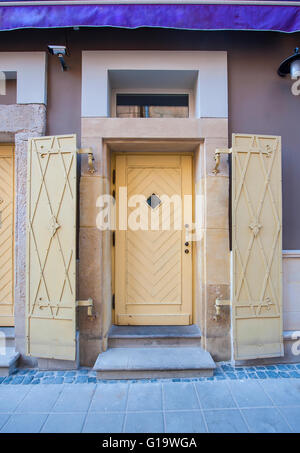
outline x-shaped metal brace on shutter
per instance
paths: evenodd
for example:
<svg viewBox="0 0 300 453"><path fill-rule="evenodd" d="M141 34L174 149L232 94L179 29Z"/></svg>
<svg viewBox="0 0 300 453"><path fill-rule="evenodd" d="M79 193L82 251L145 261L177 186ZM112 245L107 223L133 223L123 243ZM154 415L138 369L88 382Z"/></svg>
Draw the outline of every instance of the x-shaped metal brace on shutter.
<svg viewBox="0 0 300 453"><path fill-rule="evenodd" d="M87 154L88 156L88 171L90 174L94 174L96 170L95 171L94 160L95 160L94 157L92 150L92 148L82 148L78 150L78 154Z"/></svg>

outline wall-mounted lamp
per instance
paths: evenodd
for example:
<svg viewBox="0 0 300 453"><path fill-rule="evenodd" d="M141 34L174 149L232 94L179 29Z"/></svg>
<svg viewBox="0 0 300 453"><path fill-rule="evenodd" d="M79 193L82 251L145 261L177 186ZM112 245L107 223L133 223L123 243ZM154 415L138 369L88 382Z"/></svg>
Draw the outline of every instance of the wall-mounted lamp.
<svg viewBox="0 0 300 453"><path fill-rule="evenodd" d="M294 53L294 54L282 61L279 67L277 72L279 76L284 77L287 75L290 75L291 79L296 80L299 76L300 78L300 57L299 48L295 48Z"/></svg>
<svg viewBox="0 0 300 453"><path fill-rule="evenodd" d="M64 57L65 56L67 55L67 50L66 46L52 45L48 45L49 54L58 56L61 65L62 71L65 71L69 69L69 68L65 62Z"/></svg>

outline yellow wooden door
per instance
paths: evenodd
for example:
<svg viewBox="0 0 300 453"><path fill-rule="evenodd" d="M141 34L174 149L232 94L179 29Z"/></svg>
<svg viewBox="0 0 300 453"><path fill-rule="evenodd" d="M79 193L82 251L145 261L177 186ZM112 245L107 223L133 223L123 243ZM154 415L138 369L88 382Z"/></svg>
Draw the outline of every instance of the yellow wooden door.
<svg viewBox="0 0 300 453"><path fill-rule="evenodd" d="M232 215L233 253L233 315L235 359L244 359L283 356L282 323L282 275L281 266L282 254L281 231L282 220L281 205L281 137L252 135L234 134L232 142Z"/></svg>
<svg viewBox="0 0 300 453"><path fill-rule="evenodd" d="M0 326L14 326L14 166L13 145L0 145Z"/></svg>
<svg viewBox="0 0 300 453"><path fill-rule="evenodd" d="M192 323L192 247L186 232L192 223L192 157L181 155L124 155L116 155L116 194L118 218L116 234L115 250L115 322L121 325L186 325ZM128 207L126 211L122 194L127 191ZM147 221L147 225L142 224L138 211ZM122 213L126 220L126 225L121 217ZM180 202L185 199L185 203L181 206ZM176 201L168 203L171 198Z"/></svg>
<svg viewBox="0 0 300 453"><path fill-rule="evenodd" d="M44 358L75 360L75 347L76 277L76 135L48 137L34 138L29 141L28 160L28 178L27 203L28 207L27 228L27 350L29 355Z"/></svg>

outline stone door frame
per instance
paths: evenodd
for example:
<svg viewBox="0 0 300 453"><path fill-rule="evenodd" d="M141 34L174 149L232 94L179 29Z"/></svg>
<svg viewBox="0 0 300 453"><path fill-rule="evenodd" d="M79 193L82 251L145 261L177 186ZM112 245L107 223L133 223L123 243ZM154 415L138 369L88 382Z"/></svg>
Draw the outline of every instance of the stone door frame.
<svg viewBox="0 0 300 453"><path fill-rule="evenodd" d="M112 289L111 232L97 230L96 221L98 212L97 199L100 194L110 194L111 168L111 153L139 146L173 150L172 143L182 150L194 142L195 194L199 196L195 211L200 230L201 239L194 246L196 258L194 281L195 285L195 297L194 320L200 325L202 333L202 344L213 356L215 360L229 360L231 356L230 313L228 309L224 310L219 320L214 320L216 298L230 299L230 262L228 213L229 193L229 175L227 162L222 161L219 174L215 177L213 170L215 165L214 154L216 148L228 147L228 118L172 119L94 118L82 118L82 147L91 147L94 153L96 171L92 176L88 171L87 157L82 156L80 192L80 227L78 291L80 299L93 297L96 316L94 320L88 320L83 311L79 315L80 345L81 365L92 366L100 352L107 348L107 335L112 322Z"/></svg>

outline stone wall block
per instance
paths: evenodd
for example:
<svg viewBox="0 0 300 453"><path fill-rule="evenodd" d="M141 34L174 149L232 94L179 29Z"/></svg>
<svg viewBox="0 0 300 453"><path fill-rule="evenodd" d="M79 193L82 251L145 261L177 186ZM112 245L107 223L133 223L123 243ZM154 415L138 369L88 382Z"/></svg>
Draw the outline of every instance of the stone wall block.
<svg viewBox="0 0 300 453"><path fill-rule="evenodd" d="M16 348L21 354L21 363L26 366L33 366L37 363L36 359L25 357L26 348L25 337L26 290L26 228L27 166L28 138L41 136L45 134L46 120L46 106L42 104L29 104L27 105L16 104L12 105L0 105L0 134L8 134L15 137L15 177L16 181L15 216L15 334Z"/></svg>

